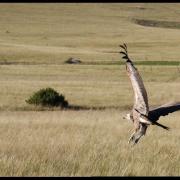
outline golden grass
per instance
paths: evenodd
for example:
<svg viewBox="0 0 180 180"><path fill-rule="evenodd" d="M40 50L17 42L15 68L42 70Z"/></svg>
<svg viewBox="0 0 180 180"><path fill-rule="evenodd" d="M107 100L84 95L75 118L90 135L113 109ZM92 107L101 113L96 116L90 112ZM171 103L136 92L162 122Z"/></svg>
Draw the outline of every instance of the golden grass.
<svg viewBox="0 0 180 180"><path fill-rule="evenodd" d="M125 42L128 46L130 56L135 61L179 61L180 54L179 47L179 29L156 28L137 25L132 20L133 18L151 20L174 22L179 20L179 4L138 3L130 4L126 3L110 4L91 4L87 3L75 4L26 4L0 3L0 10L0 99L0 176L176 176L180 176L179 131L179 112L160 118L161 123L172 128L168 132L156 126L150 126L145 137L143 137L137 145L132 148L127 142L132 130L132 124L121 118L131 109L133 102L133 94L131 85L125 70L125 65L119 65L111 63L121 61L118 45ZM150 106L160 105L167 102L180 100L180 75L179 68L175 66L150 66L137 65L148 93ZM26 104L25 100L35 91L47 87L51 87L64 95L71 105L83 107L80 111L52 109L38 111L43 109ZM63 62L70 57L80 58L85 63L81 65L68 65ZM88 110L82 110L86 106ZM103 63L107 61L110 65Z"/></svg>
<svg viewBox="0 0 180 180"><path fill-rule="evenodd" d="M0 80L1 84L0 105L0 110L14 110L31 109L34 107L29 105L24 101L29 98L33 93L41 88L52 87L60 93L64 95L71 105L93 107L114 107L122 109L126 109L132 106L133 100L133 94L131 85L125 70L125 66L111 65L46 65L0 65ZM180 76L177 67L163 66L137 66L144 81L149 97L149 101L150 105L156 105L170 101L177 100L179 97L179 83Z"/></svg>
<svg viewBox="0 0 180 180"><path fill-rule="evenodd" d="M179 113L175 113L167 118L163 118L163 123L169 126L173 129L168 132L160 128L152 126L147 131L147 135L140 140L139 144L133 147L129 146L127 142L131 132L132 125L121 118L127 112L121 112L116 110L94 111L89 111L76 111L44 112L1 112L0 129L2 137L0 143L1 147L0 152L0 172L1 176L110 176L158 176L178 176L180 171L179 166L180 157L179 154L179 123L178 119Z"/></svg>
<svg viewBox="0 0 180 180"><path fill-rule="evenodd" d="M132 132L132 124L121 118L131 109L133 102L133 92L128 78L126 74L124 66L110 65L45 65L41 66L37 65L2 65L0 73L1 89L1 93L0 97L1 101L0 124L1 139L0 144L1 148L0 153L0 175L3 176L142 176L178 176L180 171L179 166L179 123L178 117L180 113L170 114L169 116L161 118L160 122L170 127L171 131L167 132L161 128L152 126L148 129L146 137L142 138L137 146L133 147L129 146L127 142L129 137ZM149 95L149 102L151 106L158 105L179 99L179 73L175 66L137 66L142 76ZM101 110L57 111L53 111L33 112L39 109L28 105L24 102L33 92L44 87L53 87L59 92L63 93L71 105L93 108L104 107L107 109ZM20 111L25 109L30 111Z"/></svg>
<svg viewBox="0 0 180 180"><path fill-rule="evenodd" d="M137 60L162 60L178 61L180 56L179 45L179 39L180 33L179 29L174 29L146 27L135 24L132 20L133 18L149 20L168 21L179 21L179 16L178 12L180 4L176 3L165 3L161 4L145 3L136 3L132 4L124 3L110 3L106 4L100 3L95 4L83 3L78 4L74 3L44 4L33 3L29 4L14 4L4 3L0 5L0 24L1 28L0 33L0 62L27 63L52 63L61 64L70 57L80 58L84 62L118 61L120 55L114 52L120 51L118 45L124 43L128 43L129 51L133 58Z"/></svg>

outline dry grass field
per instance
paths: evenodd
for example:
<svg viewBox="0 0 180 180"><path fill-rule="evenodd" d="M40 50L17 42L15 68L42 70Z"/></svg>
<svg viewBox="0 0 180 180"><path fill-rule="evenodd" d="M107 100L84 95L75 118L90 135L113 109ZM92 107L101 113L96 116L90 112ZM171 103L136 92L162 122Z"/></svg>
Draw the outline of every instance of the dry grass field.
<svg viewBox="0 0 180 180"><path fill-rule="evenodd" d="M46 4L0 3L0 116L0 176L180 176L180 125L179 121L180 111L161 118L159 122L171 128L167 131L153 125L148 128L146 136L142 138L136 146L132 147L127 142L132 130L132 124L122 118L131 109L133 102L133 92L121 57L118 53L119 49L118 45L125 42L128 46L129 55L135 63L142 76L148 93L150 106L157 106L172 101L180 101L180 53L180 38L179 12L180 4L170 3L155 4L151 3L122 3L114 4L88 3ZM34 92L45 87L51 87L64 95L71 105L79 107L79 110L63 110L59 108L49 109L29 105L24 101ZM82 64L71 65L63 63L70 57L80 58Z"/></svg>
<svg viewBox="0 0 180 180"><path fill-rule="evenodd" d="M127 143L131 131L132 125L121 118L124 112L111 109L103 111L96 110L78 111L71 111L31 112L1 112L0 128L1 136L0 145L1 143L0 155L0 174L3 176L142 176L162 176L166 175L169 176L179 175L179 163L180 159L179 148L179 130L180 126L178 120L178 113L170 116L159 121L171 127L171 131L167 132L160 128L152 126L148 129L146 137L145 135L136 146L132 147Z"/></svg>

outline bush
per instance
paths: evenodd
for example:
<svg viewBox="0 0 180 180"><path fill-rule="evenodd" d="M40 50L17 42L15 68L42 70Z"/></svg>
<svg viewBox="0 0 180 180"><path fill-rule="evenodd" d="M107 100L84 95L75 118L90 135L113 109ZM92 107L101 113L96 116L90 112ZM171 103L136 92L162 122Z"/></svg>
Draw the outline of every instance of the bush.
<svg viewBox="0 0 180 180"><path fill-rule="evenodd" d="M26 100L27 103L32 104L46 106L59 106L64 107L62 108L68 107L68 103L65 99L63 95L58 95L60 94L53 89L51 88L47 88L45 89L41 89L33 94L28 100Z"/></svg>

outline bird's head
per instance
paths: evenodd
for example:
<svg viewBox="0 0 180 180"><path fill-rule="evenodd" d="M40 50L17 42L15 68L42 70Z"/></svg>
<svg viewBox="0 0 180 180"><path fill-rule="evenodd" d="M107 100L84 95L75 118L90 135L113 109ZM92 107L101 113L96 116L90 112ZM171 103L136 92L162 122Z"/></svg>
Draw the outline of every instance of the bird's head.
<svg viewBox="0 0 180 180"><path fill-rule="evenodd" d="M131 121L132 121L132 119L130 113L126 114L126 116L123 116L123 120L124 119Z"/></svg>

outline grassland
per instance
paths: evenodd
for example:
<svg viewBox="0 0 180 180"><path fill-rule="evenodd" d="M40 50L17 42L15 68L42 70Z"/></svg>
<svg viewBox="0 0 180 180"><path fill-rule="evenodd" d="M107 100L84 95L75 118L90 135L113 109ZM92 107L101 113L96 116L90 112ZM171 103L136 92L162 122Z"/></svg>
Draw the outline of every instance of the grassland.
<svg viewBox="0 0 180 180"><path fill-rule="evenodd" d="M161 118L160 122L170 127L171 131L167 132L160 128L152 126L147 131L147 135L141 139L139 144L132 148L127 142L132 130L132 124L121 118L131 109L133 101L133 92L127 76L124 64L118 52L120 50L118 45L125 42L128 46L129 55L134 61L144 81L149 97L149 105L155 106L172 101L180 101L180 68L179 63L180 49L180 30L178 29L180 4L154 4L150 3L118 4L90 4L86 3L76 4L22 4L10 3L6 4L0 3L0 10L0 121L0 176L176 176L180 176L179 112ZM51 87L63 94L72 106L79 107L79 110L67 110L39 108L26 104L25 100L35 91L47 87ZM159 27L150 27L136 24L133 20L134 18L159 23ZM63 63L70 57L80 58L83 64L71 65ZM162 26L166 20L169 26Z"/></svg>
<svg viewBox="0 0 180 180"><path fill-rule="evenodd" d="M129 122L122 120L123 112L112 109L107 110L70 111L32 112L1 112L0 129L1 133L0 166L0 174L3 176L143 176L170 176L179 175L179 163L180 159L179 150L179 129L178 114L173 114L167 118L163 118L162 122L173 129L168 132L153 126L148 129L146 137L142 138L140 143L133 147L129 146L127 142L132 126Z"/></svg>

